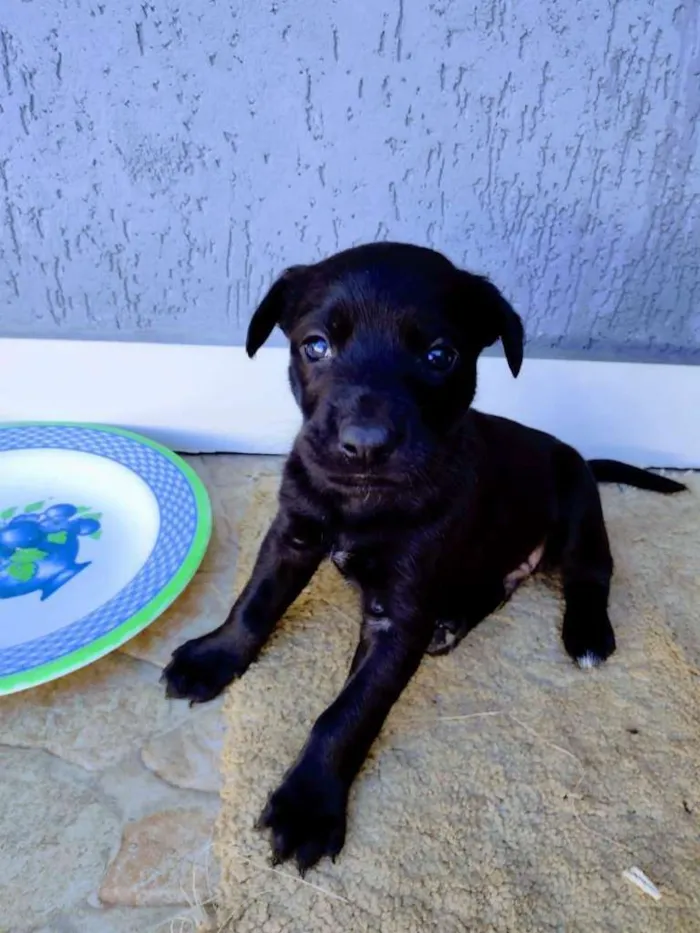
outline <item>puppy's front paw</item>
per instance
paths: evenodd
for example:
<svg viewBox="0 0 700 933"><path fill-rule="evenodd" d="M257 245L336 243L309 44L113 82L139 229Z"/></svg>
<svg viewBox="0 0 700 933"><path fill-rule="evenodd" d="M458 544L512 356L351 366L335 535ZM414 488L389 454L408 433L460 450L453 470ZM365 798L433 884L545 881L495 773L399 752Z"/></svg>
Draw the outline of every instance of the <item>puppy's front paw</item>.
<svg viewBox="0 0 700 933"><path fill-rule="evenodd" d="M566 608L562 633L565 650L581 669L589 669L597 667L613 653L616 647L615 636L607 612L581 613L575 608Z"/></svg>
<svg viewBox="0 0 700 933"><path fill-rule="evenodd" d="M302 763L294 769L272 795L258 822L258 829L270 828L273 863L278 864L291 858L295 859L299 870L302 875L324 856L335 858L341 850L345 841L346 823L347 789L336 777Z"/></svg>
<svg viewBox="0 0 700 933"><path fill-rule="evenodd" d="M216 633L209 634L186 642L173 653L172 659L163 672L161 679L166 685L166 697L178 699L188 699L191 704L208 702L217 696L237 677L241 676L247 667L234 651L225 645Z"/></svg>

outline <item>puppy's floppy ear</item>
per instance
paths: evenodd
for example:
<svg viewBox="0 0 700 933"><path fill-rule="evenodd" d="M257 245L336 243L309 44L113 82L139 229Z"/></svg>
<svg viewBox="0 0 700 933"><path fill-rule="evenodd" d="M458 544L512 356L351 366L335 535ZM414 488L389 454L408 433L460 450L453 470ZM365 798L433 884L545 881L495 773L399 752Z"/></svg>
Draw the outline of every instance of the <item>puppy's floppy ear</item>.
<svg viewBox="0 0 700 933"><path fill-rule="evenodd" d="M275 326L280 326L284 332L293 314L295 298L299 279L306 268L305 266L293 266L283 272L270 288L253 314L249 323L246 340L246 353L252 358L269 337Z"/></svg>
<svg viewBox="0 0 700 933"><path fill-rule="evenodd" d="M500 339L502 343L508 365L513 376L517 378L523 361L525 335L522 320L496 286L491 283L487 278L466 273L461 274L467 278L465 291L478 317L475 326L484 347L490 346Z"/></svg>

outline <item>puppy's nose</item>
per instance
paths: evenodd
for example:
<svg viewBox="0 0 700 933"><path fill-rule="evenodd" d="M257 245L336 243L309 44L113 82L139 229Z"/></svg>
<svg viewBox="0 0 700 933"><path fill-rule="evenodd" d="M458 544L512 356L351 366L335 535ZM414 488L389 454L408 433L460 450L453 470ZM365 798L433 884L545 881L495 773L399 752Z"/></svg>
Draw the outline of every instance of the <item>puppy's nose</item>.
<svg viewBox="0 0 700 933"><path fill-rule="evenodd" d="M354 423L350 422L342 426L339 432L339 446L344 455L353 460L362 460L368 462L375 462L387 458L396 445L395 434L389 426L374 422L370 423Z"/></svg>

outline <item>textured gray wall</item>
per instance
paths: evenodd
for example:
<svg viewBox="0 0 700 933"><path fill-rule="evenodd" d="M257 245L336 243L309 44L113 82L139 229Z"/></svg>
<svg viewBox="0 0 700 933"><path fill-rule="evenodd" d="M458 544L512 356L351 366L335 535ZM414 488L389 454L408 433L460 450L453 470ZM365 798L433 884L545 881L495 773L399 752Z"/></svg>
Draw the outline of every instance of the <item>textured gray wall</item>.
<svg viewBox="0 0 700 933"><path fill-rule="evenodd" d="M0 330L6 334L227 342L237 340L260 292L286 263L308 260L362 240L391 237L435 245L460 263L492 276L526 317L533 350L700 361L700 8L697 0L307 0L1 0L0 22Z"/></svg>

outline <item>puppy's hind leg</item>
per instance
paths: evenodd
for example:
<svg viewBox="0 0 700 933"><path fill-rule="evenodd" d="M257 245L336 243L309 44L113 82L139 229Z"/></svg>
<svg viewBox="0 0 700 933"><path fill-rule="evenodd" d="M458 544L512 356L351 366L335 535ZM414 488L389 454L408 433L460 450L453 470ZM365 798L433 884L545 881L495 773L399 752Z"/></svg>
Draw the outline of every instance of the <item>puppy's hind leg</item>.
<svg viewBox="0 0 700 933"><path fill-rule="evenodd" d="M454 650L471 630L500 607L509 598L503 581L494 581L493 584L485 584L468 588L466 599L466 610L457 617L448 619L440 619L436 621L431 641L426 652L429 656L441 656Z"/></svg>
<svg viewBox="0 0 700 933"><path fill-rule="evenodd" d="M592 473L585 461L572 449L562 445L557 471L560 513L557 535L564 590L565 606L562 634L565 649L580 668L592 668L597 666L614 652L616 646L614 632L608 616L608 602L613 563L597 485Z"/></svg>

